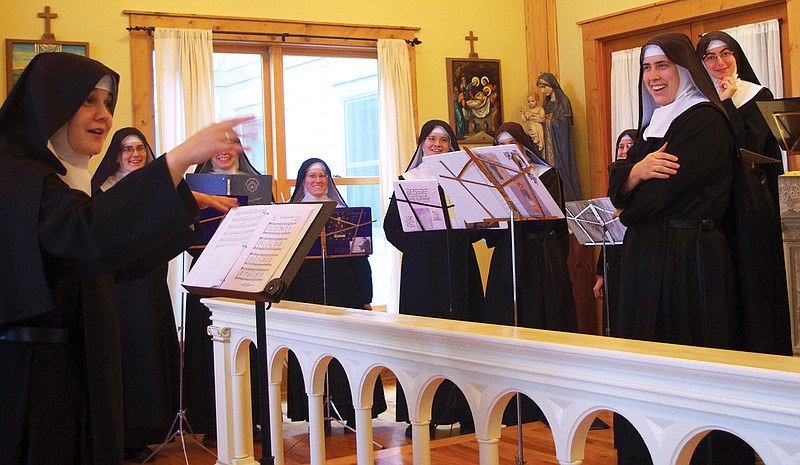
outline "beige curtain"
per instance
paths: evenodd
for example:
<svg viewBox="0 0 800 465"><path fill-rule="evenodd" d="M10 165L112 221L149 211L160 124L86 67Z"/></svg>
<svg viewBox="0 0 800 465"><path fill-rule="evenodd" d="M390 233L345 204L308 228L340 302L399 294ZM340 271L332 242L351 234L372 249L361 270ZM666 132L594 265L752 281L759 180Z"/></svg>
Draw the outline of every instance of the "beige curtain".
<svg viewBox="0 0 800 465"><path fill-rule="evenodd" d="M404 40L396 39L379 39L377 43L379 87L379 110L380 176L382 211L386 211L393 188L393 184L416 146L415 141L416 137L414 123L408 46ZM386 255L389 273L389 298L387 304L387 312L398 313L400 254L394 247L387 243Z"/></svg>
<svg viewBox="0 0 800 465"><path fill-rule="evenodd" d="M213 75L213 49L212 34L210 30L192 30L157 28L154 34L156 102L158 138L162 152L167 152L181 143L189 136L214 122ZM183 280L188 254L184 254L187 258L178 257L170 262L168 280L177 322L180 327L183 323L180 319L183 304L183 293L180 285Z"/></svg>

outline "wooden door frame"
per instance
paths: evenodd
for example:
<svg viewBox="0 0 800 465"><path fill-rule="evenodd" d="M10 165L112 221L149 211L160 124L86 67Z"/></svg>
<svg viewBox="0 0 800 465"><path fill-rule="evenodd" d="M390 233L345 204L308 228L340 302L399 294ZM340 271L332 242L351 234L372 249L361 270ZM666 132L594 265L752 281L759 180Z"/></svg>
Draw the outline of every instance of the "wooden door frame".
<svg viewBox="0 0 800 465"><path fill-rule="evenodd" d="M800 30L792 30L790 24L800 24L800 0L717 0L708 2L699 0L669 0L603 16L577 23L582 27L588 146L589 160L591 197L605 196L607 192L607 165L610 159L610 153L603 156L611 145L610 100L604 96L610 91L602 89L610 82L610 70L604 64L608 43L625 37L650 31L654 33L682 24L720 16L721 12L729 14L775 5L786 5L786 22L781 27L788 34L789 48L783 51L786 81L785 85L786 95L800 95L800 79L791 80L791 76L800 76ZM693 12L693 16L687 16L687 12Z"/></svg>

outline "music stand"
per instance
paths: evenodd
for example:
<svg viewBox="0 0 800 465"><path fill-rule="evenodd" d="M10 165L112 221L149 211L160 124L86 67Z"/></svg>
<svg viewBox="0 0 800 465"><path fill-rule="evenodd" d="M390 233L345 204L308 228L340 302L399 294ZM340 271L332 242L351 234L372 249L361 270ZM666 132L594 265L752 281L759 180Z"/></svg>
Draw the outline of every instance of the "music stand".
<svg viewBox="0 0 800 465"><path fill-rule="evenodd" d="M542 173L553 168L534 157L530 158L522 154L517 145L507 145L467 148L463 151L423 157L423 162L432 173L436 174L441 185L455 204L456 210L468 222L492 226L504 222L509 222L510 231L512 264L512 294L514 326L518 326L518 316L515 223L522 221L548 220L564 218L564 214L538 177ZM516 393L518 436L518 455L515 460L517 465L525 464L522 434L522 393Z"/></svg>
<svg viewBox="0 0 800 465"><path fill-rule="evenodd" d="M451 253L451 231L455 229L465 229L465 223L457 218L451 218L453 205L448 203L443 190L436 179L423 178L419 179L404 179L394 182L394 193L402 228L405 233L440 231L444 232L445 245L447 285L447 318L451 320L455 318L453 303L453 293ZM430 425L431 436L435 439L435 419L449 421L451 437L455 419L457 404L454 399L456 386L447 384L449 393L445 399L443 411L437 419L432 417ZM446 386L442 384L437 388L435 395Z"/></svg>
<svg viewBox="0 0 800 465"><path fill-rule="evenodd" d="M178 387L179 391L178 410L168 430L167 436L164 440L157 448L152 451L142 463L149 463L157 454L161 450L176 437L180 437L185 454L184 425L185 424L189 434L196 443L204 450L216 458L216 454L205 446L196 436L187 417L184 405L184 391L185 377L184 373L185 357L185 338L184 334L185 330L185 309L186 305L181 305L181 313L180 318L181 322L180 329L178 333L179 343L179 380Z"/></svg>
<svg viewBox="0 0 800 465"><path fill-rule="evenodd" d="M183 283L183 287L192 292L214 297L230 297L254 301L258 367L260 415L262 450L260 465L274 465L270 433L270 418L267 363L266 310L281 300L336 205L334 201L319 203L241 206L238 210L260 211L266 214L254 236L243 241L240 246L235 247L237 259L228 263L220 276L216 256L227 257L232 254L214 248L223 249L215 239L227 235L226 222L232 218L231 223L247 217L243 214L236 218L230 211L205 251L213 250L220 255L201 256ZM255 271L264 272L268 268L257 266L250 257L259 255L259 248L267 245L263 239L268 236L273 236L268 240L286 256L282 261L283 267L278 266L276 270L279 276L263 273L268 280L262 287L248 291L229 283L236 280L239 272L252 273L255 266ZM279 220L276 228L267 216L273 212L277 213L284 209L301 209L311 205L320 205L318 209L304 226L295 226L293 231L302 234L296 243L285 231L287 224ZM213 285L209 282L220 282Z"/></svg>
<svg viewBox="0 0 800 465"><path fill-rule="evenodd" d="M789 171L796 171L800 170L800 98L788 98L756 102L773 135L776 139L783 150L787 152L787 167Z"/></svg>
<svg viewBox="0 0 800 465"><path fill-rule="evenodd" d="M614 218L613 215L616 209L608 197L594 199L565 202L567 221L578 242L583 245L600 246L603 260L604 324L603 332L605 336L611 336L610 321L610 314L607 272L608 267L607 256L607 245L622 245L626 227L620 223L619 218Z"/></svg>

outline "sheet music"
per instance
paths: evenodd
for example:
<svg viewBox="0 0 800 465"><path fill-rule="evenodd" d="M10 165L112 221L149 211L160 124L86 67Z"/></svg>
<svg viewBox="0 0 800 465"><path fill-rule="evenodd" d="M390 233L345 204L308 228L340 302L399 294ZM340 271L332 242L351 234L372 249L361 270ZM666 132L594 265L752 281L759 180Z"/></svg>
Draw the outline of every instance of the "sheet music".
<svg viewBox="0 0 800 465"><path fill-rule="evenodd" d="M502 188L520 214L525 217L532 218L547 216L559 218L564 218L564 214L538 177L546 171L553 168L543 162L538 162L533 166L527 157L520 153L516 144L480 147L473 148L472 152L482 160L489 171L499 175L495 180Z"/></svg>
<svg viewBox="0 0 800 465"><path fill-rule="evenodd" d="M464 151L450 152L443 154L423 157L423 164L431 172L435 174L445 191L452 200L455 206L456 213L468 223L479 223L489 220L509 218L512 208L522 216L530 218L545 217L564 218L563 213L539 179L537 174L552 168L546 165L532 165L520 153L516 145L504 145L475 148L471 149L477 161ZM503 193L508 196L509 202L504 198Z"/></svg>
<svg viewBox="0 0 800 465"><path fill-rule="evenodd" d="M566 202L567 218L569 226L579 243L586 245L600 245L604 243L608 245L618 245L623 243L626 227L620 222L619 218L611 218L616 209L608 197L586 200ZM605 234L603 227L605 223Z"/></svg>
<svg viewBox="0 0 800 465"><path fill-rule="evenodd" d="M321 204L305 203L287 205L254 205L236 208L229 211L206 248L185 279L184 284L190 286L224 289L247 292L258 292L264 289L270 280L281 276L291 257L291 253L296 249L311 223L321 209Z"/></svg>
<svg viewBox="0 0 800 465"><path fill-rule="evenodd" d="M445 218L446 212L442 206L438 188L438 182L434 179L399 180L394 182L394 190L402 226L404 232L413 232L439 230L447 229L447 224Z"/></svg>
<svg viewBox="0 0 800 465"><path fill-rule="evenodd" d="M429 155L423 158L423 165L427 166L428 170L436 175L443 188L448 194L460 216L470 223L477 223L496 218L509 218L509 208L502 196L475 164L465 151L456 151L437 155Z"/></svg>

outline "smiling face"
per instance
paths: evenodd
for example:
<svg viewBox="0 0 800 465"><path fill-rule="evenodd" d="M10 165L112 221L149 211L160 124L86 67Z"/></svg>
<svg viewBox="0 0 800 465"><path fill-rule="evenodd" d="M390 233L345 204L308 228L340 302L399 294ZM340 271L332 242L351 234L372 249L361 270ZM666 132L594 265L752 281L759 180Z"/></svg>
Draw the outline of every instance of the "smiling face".
<svg viewBox="0 0 800 465"><path fill-rule="evenodd" d="M450 151L450 146L451 140L449 135L438 132L432 132L424 139L422 147L423 155L435 155L445 153Z"/></svg>
<svg viewBox="0 0 800 465"><path fill-rule="evenodd" d="M643 81L648 91L658 105L663 106L670 104L675 100L680 86L680 78L677 65L669 60L665 55L654 55L645 58L642 63L643 77Z"/></svg>
<svg viewBox="0 0 800 465"><path fill-rule="evenodd" d="M90 93L68 123L67 130L67 139L70 147L78 154L91 157L101 152L113 122L113 118L111 113L112 97L108 91L95 87Z"/></svg>
<svg viewBox="0 0 800 465"><path fill-rule="evenodd" d="M147 149L141 140L137 137L133 136L134 137L129 136L122 141L118 161L121 167L124 171L131 172L145 166L147 159Z"/></svg>
<svg viewBox="0 0 800 465"><path fill-rule="evenodd" d="M734 74L736 70L736 61L735 57L730 49L727 45L723 45L709 50L703 55L702 60L705 68L713 79L718 80Z"/></svg>
<svg viewBox="0 0 800 465"><path fill-rule="evenodd" d="M629 150L633 144L633 140L629 136L625 135L620 140L617 146L616 155L616 160L622 160L627 158L627 154Z"/></svg>
<svg viewBox="0 0 800 465"><path fill-rule="evenodd" d="M211 158L211 162L216 171L226 171L232 169L235 165L238 159L238 153L231 151L224 151L216 154Z"/></svg>
<svg viewBox="0 0 800 465"><path fill-rule="evenodd" d="M313 167L307 170L304 182L304 187L305 191L317 197L319 197L326 194L328 186L328 177L325 169L317 167Z"/></svg>

